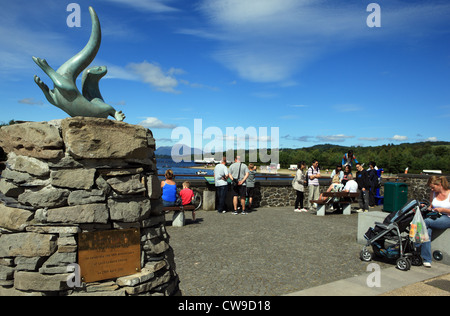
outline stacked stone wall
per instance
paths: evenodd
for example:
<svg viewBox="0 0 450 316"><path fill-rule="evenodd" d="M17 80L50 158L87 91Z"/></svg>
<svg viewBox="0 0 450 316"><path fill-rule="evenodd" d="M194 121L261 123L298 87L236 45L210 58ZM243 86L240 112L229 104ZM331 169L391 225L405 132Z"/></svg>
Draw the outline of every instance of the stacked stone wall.
<svg viewBox="0 0 450 316"><path fill-rule="evenodd" d="M9 154L0 181L0 295L179 295L179 280L175 270L174 255L165 226L165 218L162 212L161 191L156 171L155 142L151 131L142 127L109 120L83 117L40 123L33 122L1 127L0 132L0 146ZM140 228L140 273L92 283L84 283L78 288L70 288L67 281L72 275L67 266L78 262L78 239L79 233L125 229Z"/></svg>
<svg viewBox="0 0 450 316"><path fill-rule="evenodd" d="M296 199L296 193L291 184L291 180L257 180L255 185L254 200L253 205L256 207L293 207ZM384 184L387 182L400 182L408 184L408 200L416 199L420 201L428 201L430 196L430 188L426 185L431 175L406 174L400 174L394 178L383 179L380 190L381 197L384 195ZM214 186L208 185L206 181L202 180L191 180L191 186L201 192L205 190L215 190ZM326 191L331 182L331 179L321 179L320 186L320 194ZM308 187L305 187L304 196L304 205L307 205L306 202L308 195ZM183 180L178 180L177 183L180 187ZM450 183L450 177L447 177Z"/></svg>
<svg viewBox="0 0 450 316"><path fill-rule="evenodd" d="M428 201L430 197L431 190L427 184L429 179L431 175L406 174L405 174L398 174L398 182L406 183L408 186L408 199L416 199L422 201ZM448 175L444 175L449 182L450 178ZM440 174L436 176L441 176Z"/></svg>

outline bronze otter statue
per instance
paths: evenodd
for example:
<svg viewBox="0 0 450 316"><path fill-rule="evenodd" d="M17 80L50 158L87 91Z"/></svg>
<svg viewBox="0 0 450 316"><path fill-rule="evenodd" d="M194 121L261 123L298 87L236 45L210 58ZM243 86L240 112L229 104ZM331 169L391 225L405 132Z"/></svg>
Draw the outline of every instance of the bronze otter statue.
<svg viewBox="0 0 450 316"><path fill-rule="evenodd" d="M86 46L77 54L67 61L56 71L50 66L45 59L32 57L35 62L50 78L54 84L54 89L50 90L46 84L37 76L34 76L34 80L41 89L49 102L61 109L71 116L82 116L104 118L111 116L120 121L124 120L125 116L121 111L117 111L111 106L105 103L99 91L99 80L106 74L107 70L106 66L88 68L83 74L81 94L76 85L76 80L79 75L94 59L99 49L101 41L101 32L100 23L97 15L93 8L89 7L92 24L92 28L90 38Z"/></svg>

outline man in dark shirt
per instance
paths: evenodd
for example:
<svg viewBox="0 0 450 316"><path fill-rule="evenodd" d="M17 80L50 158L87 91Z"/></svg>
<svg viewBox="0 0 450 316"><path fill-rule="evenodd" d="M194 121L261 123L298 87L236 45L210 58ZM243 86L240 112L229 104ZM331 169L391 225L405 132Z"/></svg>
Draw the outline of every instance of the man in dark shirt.
<svg viewBox="0 0 450 316"><path fill-rule="evenodd" d="M358 170L356 174L356 181L358 184L358 188L360 191L359 201L359 205L360 209L356 211L358 212L368 212L369 208L369 199L370 183L367 171L363 169L362 165L359 163L356 164L356 169Z"/></svg>
<svg viewBox="0 0 450 316"><path fill-rule="evenodd" d="M376 204L375 198L376 194L376 190L378 185L378 175L376 170L375 169L376 163L372 161L369 164L369 169L367 170L370 184L369 203L370 207L374 207Z"/></svg>

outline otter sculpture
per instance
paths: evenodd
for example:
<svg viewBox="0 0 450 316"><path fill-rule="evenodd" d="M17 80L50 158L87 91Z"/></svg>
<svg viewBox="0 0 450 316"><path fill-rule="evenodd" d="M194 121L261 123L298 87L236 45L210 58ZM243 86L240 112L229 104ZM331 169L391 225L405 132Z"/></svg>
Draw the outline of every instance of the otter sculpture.
<svg viewBox="0 0 450 316"><path fill-rule="evenodd" d="M41 89L49 102L66 112L71 116L82 116L104 118L111 116L120 121L124 120L125 116L121 111L117 111L111 106L105 103L99 91L99 80L106 74L107 70L106 66L88 68L83 74L82 81L82 95L76 85L76 80L79 75L94 59L99 49L101 40L101 32L100 23L97 15L93 8L89 7L92 24L92 28L90 38L86 46L77 54L67 61L56 71L50 66L45 59L32 57L34 61L50 78L54 84L54 89L50 90L46 84L37 76L34 76L34 80Z"/></svg>

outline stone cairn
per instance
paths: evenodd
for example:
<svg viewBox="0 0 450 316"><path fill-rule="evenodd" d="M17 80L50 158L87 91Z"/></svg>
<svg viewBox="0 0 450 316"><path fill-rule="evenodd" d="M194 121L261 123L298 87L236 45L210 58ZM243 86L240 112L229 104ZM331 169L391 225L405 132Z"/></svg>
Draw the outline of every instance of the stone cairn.
<svg viewBox="0 0 450 316"><path fill-rule="evenodd" d="M157 176L155 155L155 142L151 131L143 127L105 119L81 117L45 122L29 122L0 128L0 145L9 156L0 180L0 295L175 295L179 294L179 279L175 269L174 256L165 227L165 218L162 209L160 184ZM66 284L71 271L67 272L67 266L77 262L78 234L102 230L128 229L140 227L141 272L116 279L82 284L81 288L71 288Z"/></svg>

